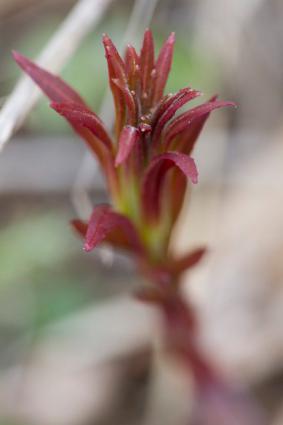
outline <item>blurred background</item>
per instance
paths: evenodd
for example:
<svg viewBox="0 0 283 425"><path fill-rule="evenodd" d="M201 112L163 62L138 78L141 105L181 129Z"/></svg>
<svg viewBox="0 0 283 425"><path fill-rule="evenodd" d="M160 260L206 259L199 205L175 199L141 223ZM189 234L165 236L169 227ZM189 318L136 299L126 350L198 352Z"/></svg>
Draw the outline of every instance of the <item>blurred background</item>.
<svg viewBox="0 0 283 425"><path fill-rule="evenodd" d="M185 280L186 291L196 305L202 325L201 343L216 364L233 381L248 388L258 403L266 412L269 425L283 425L283 191L283 1L279 0L169 0L151 1L111 0L99 20L60 72L87 100L96 112L107 110L107 73L101 39L102 33L107 32L122 50L127 40L139 48L144 27L150 25L158 47L171 31L176 31L176 44L173 68L167 87L168 93L188 85L201 90L207 99L217 92L221 99L236 101L238 110L217 111L211 116L194 153L200 173L200 183L188 197L174 236L174 246L177 252L205 243L210 249L206 258ZM70 231L69 220L85 212L84 203L87 192L94 204L106 200L103 182L95 163L86 160L84 143L76 138L64 121L51 110L46 99L41 99L0 155L0 425L168 424L181 425L187 408L187 397L179 370L160 354L153 372L150 356L153 339L158 350L158 319L154 311L132 301L129 296L140 280L128 259L104 247L86 255L82 249L82 242ZM75 4L74 0L0 0L0 109L8 97L21 74L11 57L11 50L15 49L32 58L39 54Z"/></svg>

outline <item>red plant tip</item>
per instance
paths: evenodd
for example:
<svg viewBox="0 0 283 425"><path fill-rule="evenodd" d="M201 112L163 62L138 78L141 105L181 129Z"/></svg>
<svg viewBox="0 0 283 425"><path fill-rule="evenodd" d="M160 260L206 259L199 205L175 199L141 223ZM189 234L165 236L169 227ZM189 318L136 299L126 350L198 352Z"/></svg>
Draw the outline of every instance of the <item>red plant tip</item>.
<svg viewBox="0 0 283 425"><path fill-rule="evenodd" d="M169 37L167 41L169 45L170 44L174 44L175 42L175 32L172 32Z"/></svg>
<svg viewBox="0 0 283 425"><path fill-rule="evenodd" d="M25 71L28 73L29 73L30 68L34 67L33 66L33 63L26 57L17 51L13 50L12 51L12 55L17 64Z"/></svg>
<svg viewBox="0 0 283 425"><path fill-rule="evenodd" d="M151 40L153 40L153 36L152 31L148 28L147 28L144 33L144 39Z"/></svg>
<svg viewBox="0 0 283 425"><path fill-rule="evenodd" d="M106 53L109 54L110 54L114 47L112 42L110 38L107 34L103 34L102 40L104 47Z"/></svg>
<svg viewBox="0 0 283 425"><path fill-rule="evenodd" d="M109 47L113 45L113 43L111 39L108 34L104 33L102 39L103 43L105 47Z"/></svg>
<svg viewBox="0 0 283 425"><path fill-rule="evenodd" d="M29 68L32 68L34 64L33 63L32 61L17 51L16 50L12 50L12 55L17 64L24 70L28 73L29 72Z"/></svg>
<svg viewBox="0 0 283 425"><path fill-rule="evenodd" d="M98 160L106 177L114 208L103 206L95 209L89 225L78 220L72 225L80 235L85 237L84 251L88 252L104 241L126 249L132 249L139 255L148 249L147 256L159 261L159 254L166 251L164 244L169 243L170 233L181 209L188 179L195 185L199 179L195 163L191 156L191 152L206 121L212 111L227 106L237 107L235 103L216 100L216 96L202 104L180 113L182 107L203 93L187 86L173 94L164 94L172 63L175 39L175 32L171 33L157 55L151 30L146 28L139 53L130 43L122 57L108 34L104 33L102 37L108 69L108 78L113 97L115 109L115 121L113 137L97 114L90 108L77 92L59 77L42 68L16 51L11 53L18 64L42 90L51 101L50 107L64 117L72 127L85 141ZM153 223L158 225L157 234L151 239L149 229ZM161 239L153 242L155 236ZM141 214L136 213L141 208Z"/></svg>
<svg viewBox="0 0 283 425"><path fill-rule="evenodd" d="M38 65L29 59L17 52L13 51L13 56L15 60L18 64L29 76L42 90L51 101L56 102L65 102L67 101L74 102L81 105L85 105L84 101L78 93L59 77L42 68Z"/></svg>
<svg viewBox="0 0 283 425"><path fill-rule="evenodd" d="M12 50L12 55L15 60L18 64L22 61L21 60L23 57L18 51L14 50Z"/></svg>
<svg viewBox="0 0 283 425"><path fill-rule="evenodd" d="M153 105L157 104L163 96L163 92L168 78L172 63L173 54L175 38L175 33L171 33L167 40L163 45L159 53L158 57L156 61L154 70L152 71L151 75L154 80L154 82Z"/></svg>
<svg viewBox="0 0 283 425"><path fill-rule="evenodd" d="M95 248L90 244L87 242L85 242L83 249L85 252L89 252L93 250L91 249Z"/></svg>

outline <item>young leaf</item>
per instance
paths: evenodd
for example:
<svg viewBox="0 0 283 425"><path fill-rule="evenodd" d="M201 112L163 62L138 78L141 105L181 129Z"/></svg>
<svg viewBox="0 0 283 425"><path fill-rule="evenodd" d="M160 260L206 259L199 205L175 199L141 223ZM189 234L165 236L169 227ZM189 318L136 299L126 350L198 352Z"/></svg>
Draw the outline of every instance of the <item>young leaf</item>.
<svg viewBox="0 0 283 425"><path fill-rule="evenodd" d="M161 49L154 68L155 80L153 84L154 89L152 101L154 105L159 101L163 94L164 89L168 78L172 63L174 45L175 41L175 34L171 33L169 37Z"/></svg>
<svg viewBox="0 0 283 425"><path fill-rule="evenodd" d="M180 90L174 95L170 98L170 104L161 115L156 124L153 135L153 144L156 144L160 137L162 131L164 127L173 116L174 116L178 109L179 109L184 105L195 98L201 95L201 93L188 87Z"/></svg>
<svg viewBox="0 0 283 425"><path fill-rule="evenodd" d="M124 74L125 77L125 65L123 60L117 50L115 46L110 38L107 34L103 34L103 42L105 50L105 51L108 55L108 58L113 66L115 65L114 74L115 75L111 75L111 78L117 78Z"/></svg>
<svg viewBox="0 0 283 425"><path fill-rule="evenodd" d="M131 245L128 240L127 237L123 231L123 229L117 228L113 228L108 234L103 241L110 244L116 248L124 250L131 251ZM71 225L78 234L85 239L87 232L88 227L88 223L78 219L75 219L71 221Z"/></svg>
<svg viewBox="0 0 283 425"><path fill-rule="evenodd" d="M85 222L79 219L74 219L73 221L72 219L70 223L73 228L81 237L85 238L88 226L89 225Z"/></svg>
<svg viewBox="0 0 283 425"><path fill-rule="evenodd" d="M132 45L128 45L126 49L125 58L125 66L128 83L130 90L132 90L136 91L139 89L140 85L140 59L135 49Z"/></svg>
<svg viewBox="0 0 283 425"><path fill-rule="evenodd" d="M179 134L176 138L171 141L169 148L172 146L173 150L177 150L188 155L192 153L196 142L207 120L210 115L210 111L200 117L193 120L189 127ZM213 96L208 102L214 102L217 98L217 96Z"/></svg>
<svg viewBox="0 0 283 425"><path fill-rule="evenodd" d="M152 33L148 28L144 34L143 44L141 49L140 58L141 75L142 97L144 102L147 103L147 99L149 98L152 88L151 83L152 85L151 74L154 67L154 43Z"/></svg>
<svg viewBox="0 0 283 425"><path fill-rule="evenodd" d="M113 230L118 228L122 229L133 251L137 254L142 254L143 249L138 236L135 228L132 223L127 217L120 214L112 210L110 206L106 205L101 205L96 207L95 207L89 222L85 240L84 248L87 252L91 251L98 245L107 238L107 237Z"/></svg>
<svg viewBox="0 0 283 425"><path fill-rule="evenodd" d="M105 128L103 123L97 115L93 112L84 106L76 104L70 103L58 103L52 102L50 106L61 115L68 119L74 126L81 126L87 128L98 138L102 141L105 146L110 150L112 149L112 142Z"/></svg>
<svg viewBox="0 0 283 425"><path fill-rule="evenodd" d="M13 56L15 60L18 64L33 80L49 98L51 101L58 102L68 102L70 101L81 105L86 106L84 101L79 94L60 78L45 70L40 67L24 56L17 52L13 50Z"/></svg>
<svg viewBox="0 0 283 425"><path fill-rule="evenodd" d="M122 131L119 139L118 152L116 157L115 164L116 167L122 164L128 157L137 141L139 137L139 131L137 128L128 125L124 127Z"/></svg>
<svg viewBox="0 0 283 425"><path fill-rule="evenodd" d="M181 171L184 175L192 181L192 183L197 183L198 174L194 160L189 156L176 152L168 152L157 156L151 161L145 173L142 185L142 196L144 211L149 217L156 218L158 217L160 210L160 203L161 191L167 171L173 167L175 167Z"/></svg>
<svg viewBox="0 0 283 425"><path fill-rule="evenodd" d="M194 250L184 255L179 258L173 259L169 262L169 270L175 275L179 275L183 273L185 271L193 267L200 262L205 254L206 254L207 250L205 247L203 247Z"/></svg>
<svg viewBox="0 0 283 425"><path fill-rule="evenodd" d="M124 98L124 101L126 105L127 117L127 124L134 125L136 124L137 120L137 114L135 101L133 95L130 90L127 83L126 83L121 80L115 78L111 81L118 87L122 94Z"/></svg>
<svg viewBox="0 0 283 425"><path fill-rule="evenodd" d="M121 73L125 75L125 65L116 48L109 37L105 33L103 37L103 41L105 52L105 56L107 61L109 82L111 89L115 106L115 124L116 136L118 136L124 124L125 120L126 111L125 106L124 96L122 95L121 91L113 81L113 79L121 78ZM120 72L117 76L117 68L119 68Z"/></svg>
<svg viewBox="0 0 283 425"><path fill-rule="evenodd" d="M166 151L171 141L179 134L191 125L194 120L199 118L216 109L228 106L236 106L233 102L220 101L216 101L212 102L208 101L208 102L198 106L182 114L171 122L165 130L165 136L164 134L165 140L164 144Z"/></svg>

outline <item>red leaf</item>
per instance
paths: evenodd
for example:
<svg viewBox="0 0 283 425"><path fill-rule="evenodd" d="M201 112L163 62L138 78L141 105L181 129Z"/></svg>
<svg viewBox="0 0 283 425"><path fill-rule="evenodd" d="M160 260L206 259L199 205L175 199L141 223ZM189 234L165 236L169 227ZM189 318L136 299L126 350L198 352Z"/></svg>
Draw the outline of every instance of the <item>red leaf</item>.
<svg viewBox="0 0 283 425"><path fill-rule="evenodd" d="M71 103L73 108L84 111L88 109L84 101L74 90L58 77L53 75L49 72L41 68L37 65L17 52L13 52L13 55L16 61L23 70L33 79L52 102L66 104ZM92 132L97 136L93 137L88 130L78 126L74 117L66 117L70 122L75 130L85 139L90 147L97 156L101 164L105 165L105 155L102 147L98 145L97 137L100 139L104 145L110 146L111 141L104 128L100 120L93 114L92 119L97 118L96 123L96 132ZM75 112L69 111L70 114ZM107 168L109 168L109 164L107 164ZM93 131L93 126L90 126Z"/></svg>
<svg viewBox="0 0 283 425"><path fill-rule="evenodd" d="M190 155L193 150L195 144L210 114L210 112L199 117L193 120L189 127L179 134L176 138L173 145L171 142L169 149L172 146L173 149L186 154ZM214 102L217 98L217 96L213 96L210 100L210 102Z"/></svg>
<svg viewBox="0 0 283 425"><path fill-rule="evenodd" d="M125 60L125 66L128 83L130 89L136 91L140 85L140 59L134 47L130 45L128 45L126 49Z"/></svg>
<svg viewBox="0 0 283 425"><path fill-rule="evenodd" d="M155 65L155 80L153 83L154 91L152 100L154 105L159 101L163 94L164 89L168 78L172 63L174 45L175 41L175 34L171 33L169 37L161 49Z"/></svg>
<svg viewBox="0 0 283 425"><path fill-rule="evenodd" d="M158 120L174 101L175 99L175 94L170 93L166 95L162 97L162 98L156 107L156 108L153 114L152 121L151 119L152 127L154 128Z"/></svg>
<svg viewBox="0 0 283 425"><path fill-rule="evenodd" d="M170 213L171 221L171 228L173 227L181 211L182 207L185 197L187 185L187 180L185 175L179 172L178 168L175 168L172 172L170 178L166 183L166 187L164 191L166 190L167 198L166 204L171 207L167 209ZM175 189L178 188L178 190Z"/></svg>
<svg viewBox="0 0 283 425"><path fill-rule="evenodd" d="M236 106L233 102L220 101L216 101L212 102L209 101L190 110L182 114L178 117L173 120L168 126L165 131L165 150L167 150L171 141L179 134L187 128L194 120L199 118L209 113L215 109L227 106Z"/></svg>
<svg viewBox="0 0 283 425"><path fill-rule="evenodd" d="M116 132L116 136L118 136L124 124L125 118L125 104L124 97L121 92L121 91L113 81L113 79L121 78L121 73L125 75L125 65L116 48L109 37L105 34L103 37L103 42L105 50L105 55L107 62L108 68L109 82L113 96L114 101L115 105L116 115L115 128ZM119 75L117 75L117 70L119 67Z"/></svg>
<svg viewBox="0 0 283 425"><path fill-rule="evenodd" d="M108 35L104 34L103 37L103 42L107 58L111 63L113 67L115 63L115 68L111 71L115 73L112 75L110 75L111 79L113 78L117 78L124 74L125 77L125 65L114 44Z"/></svg>
<svg viewBox="0 0 283 425"><path fill-rule="evenodd" d="M184 105L195 98L202 94L198 91L194 90L190 88L184 88L179 91L174 95L170 99L169 105L164 111L158 120L155 127L153 137L153 143L158 142L160 135L164 127L173 116L174 116L178 109L179 109Z"/></svg>
<svg viewBox="0 0 283 425"><path fill-rule="evenodd" d="M13 56L15 60L18 64L33 80L42 90L47 96L51 101L58 102L63 102L70 101L81 105L86 106L84 101L77 92L73 89L59 77L43 69L19 53L13 50Z"/></svg>
<svg viewBox="0 0 283 425"><path fill-rule="evenodd" d="M71 103L58 103L52 102L50 106L61 115L68 119L74 126L78 125L89 129L95 136L101 140L106 147L110 150L112 149L112 142L105 128L103 123L97 115L84 106L79 105Z"/></svg>
<svg viewBox="0 0 283 425"><path fill-rule="evenodd" d="M149 97L152 88L151 85L152 82L151 75L154 65L154 43L152 33L148 28L144 34L143 43L140 56L141 70L141 77L142 95L146 104Z"/></svg>
<svg viewBox="0 0 283 425"><path fill-rule="evenodd" d="M124 102L122 102L126 104L128 112L128 117L127 123L134 125L136 124L136 109L134 97L129 88L125 65L116 48L108 36L104 35L103 39L104 47L105 45L106 56L109 68L109 76L113 94L115 99L116 96L120 104L122 99L119 97L119 93L115 89L115 85L122 93L124 98ZM119 131L123 123L123 119L119 124ZM121 104L118 108L122 108Z"/></svg>
<svg viewBox="0 0 283 425"><path fill-rule="evenodd" d="M96 207L95 208L89 222L85 240L84 249L88 252L92 250L99 244L103 241L106 240L110 233L117 228L122 230L124 234L128 241L129 245L133 251L137 254L143 254L143 249L136 231L131 221L127 217L120 214L112 210L110 206L106 205L101 205Z"/></svg>
<svg viewBox="0 0 283 425"><path fill-rule="evenodd" d="M206 253L207 252L206 248L202 247L188 253L179 258L175 259L172 259L170 263L169 264L169 268L172 273L179 275L188 269L189 269L195 266L203 257Z"/></svg>
<svg viewBox="0 0 283 425"><path fill-rule="evenodd" d="M102 122L96 114L91 111L85 106L71 103L58 103L52 102L50 106L67 119L74 129L86 142L88 146L94 153L102 167L102 169L106 176L109 186L113 192L117 192L117 178L114 166L114 160L112 150L112 142Z"/></svg>
<svg viewBox="0 0 283 425"><path fill-rule="evenodd" d="M127 83L115 78L115 79L112 80L115 85L120 89L123 95L127 108L127 123L133 125L135 125L137 120L136 107L135 101L133 95L130 90Z"/></svg>
<svg viewBox="0 0 283 425"><path fill-rule="evenodd" d="M75 219L70 222L71 225L78 234L84 238L86 236L87 228L88 227L87 223L83 221L78 219Z"/></svg>
<svg viewBox="0 0 283 425"><path fill-rule="evenodd" d="M116 157L115 164L116 167L121 164L127 159L139 137L139 130L136 128L132 126L125 126L122 131L119 140L118 152Z"/></svg>
<svg viewBox="0 0 283 425"><path fill-rule="evenodd" d="M58 77L53 75L49 72L44 70L34 63L17 52L13 52L13 55L16 61L23 70L36 82L46 95L50 98L52 102L66 104L71 103L73 108L75 107L79 110L88 110L87 106L83 100L74 90ZM86 129L81 127L76 123L70 119L68 119L74 128L87 142L90 147L96 154L101 164L105 164L105 154L103 151L103 147L99 145L97 138L99 134L103 143L109 146L111 141L102 124L97 117L97 126L100 126L99 130L95 137ZM107 166L109 169L109 164Z"/></svg>
<svg viewBox="0 0 283 425"><path fill-rule="evenodd" d="M190 157L178 152L168 152L157 156L152 160L145 173L142 185L142 192L143 206L146 214L153 218L158 217L160 210L160 203L161 191L167 171L173 167L177 167L182 173L194 183L197 183L197 177L198 175L194 160Z"/></svg>
<svg viewBox="0 0 283 425"><path fill-rule="evenodd" d="M130 251L132 247L131 246L127 237L123 232L123 230L119 228L115 228L110 231L110 233L105 237L104 241L110 244L116 248ZM72 226L75 230L81 237L85 238L87 233L88 225L87 223L78 219L75 219L70 222Z"/></svg>

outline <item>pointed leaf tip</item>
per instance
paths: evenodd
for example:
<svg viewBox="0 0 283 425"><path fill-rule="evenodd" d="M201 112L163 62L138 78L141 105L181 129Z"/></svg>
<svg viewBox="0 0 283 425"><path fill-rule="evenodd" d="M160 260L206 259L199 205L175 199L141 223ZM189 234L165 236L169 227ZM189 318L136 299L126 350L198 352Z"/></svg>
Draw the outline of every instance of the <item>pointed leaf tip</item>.
<svg viewBox="0 0 283 425"><path fill-rule="evenodd" d="M112 242L116 245L123 245L126 247L130 247L132 251L139 255L140 255L144 252L135 228L130 220L125 216L112 210L110 206L103 204L95 207L89 222L84 245L84 250L88 252L92 251L99 244L104 241ZM117 229L121 230L124 238L118 237L117 239L117 234L113 236L113 231L116 231ZM125 239L128 241L125 245Z"/></svg>
<svg viewBox="0 0 283 425"><path fill-rule="evenodd" d="M200 247L178 258L172 259L169 263L169 268L172 273L179 275L183 273L185 271L193 267L199 263L207 252L207 248L205 247Z"/></svg>
<svg viewBox="0 0 283 425"><path fill-rule="evenodd" d="M170 36L169 34L168 43L170 44L174 44L175 42L176 37L175 36L175 32L171 32Z"/></svg>
<svg viewBox="0 0 283 425"><path fill-rule="evenodd" d="M103 33L102 35L102 39L103 43L105 43L111 40L108 34L107 33Z"/></svg>
<svg viewBox="0 0 283 425"><path fill-rule="evenodd" d="M80 236L85 237L87 230L87 223L79 219L74 219L70 221L70 223L72 227Z"/></svg>
<svg viewBox="0 0 283 425"><path fill-rule="evenodd" d="M235 106L235 102L225 101L211 100L203 104L197 106L187 111L180 115L176 118L166 127L165 132L165 142L164 140L165 150L170 149L170 144L174 139L177 136L192 125L193 122L208 114L214 110L220 108L230 106Z"/></svg>
<svg viewBox="0 0 283 425"><path fill-rule="evenodd" d="M90 252L92 250L92 246L87 242L86 241L83 247L83 250L86 252Z"/></svg>
<svg viewBox="0 0 283 425"><path fill-rule="evenodd" d="M104 34L102 39L105 49L107 49L110 54L113 55L114 59L118 61L120 65L123 65L123 61L121 58L115 45L111 39L107 34Z"/></svg>
<svg viewBox="0 0 283 425"><path fill-rule="evenodd" d="M175 114L181 107L190 101L201 95L202 93L196 90L191 89L189 86L180 90L169 98L166 102L163 103L157 112L156 117L157 115L154 131L153 143L158 143L162 131L165 126L168 122Z"/></svg>
<svg viewBox="0 0 283 425"><path fill-rule="evenodd" d="M154 67L154 42L153 38L152 33L148 28L144 34L143 42L140 55L141 72L141 76L142 94L145 105L148 105L149 99L150 94L151 96L152 89L152 85L153 81L151 77L152 71Z"/></svg>
<svg viewBox="0 0 283 425"><path fill-rule="evenodd" d="M18 52L13 50L12 54L16 62L42 90L50 100L57 102L71 101L85 106L86 105L84 101L79 94L64 81L59 77L44 69L29 59Z"/></svg>
<svg viewBox="0 0 283 425"><path fill-rule="evenodd" d="M18 64L21 60L22 55L17 51L16 50L12 50L12 52L11 52L14 59Z"/></svg>
<svg viewBox="0 0 283 425"><path fill-rule="evenodd" d="M154 105L160 100L163 94L171 68L172 63L174 46L175 40L175 34L171 33L170 35L163 45L160 51L155 65L156 75L156 79L154 83L154 87L153 102Z"/></svg>

